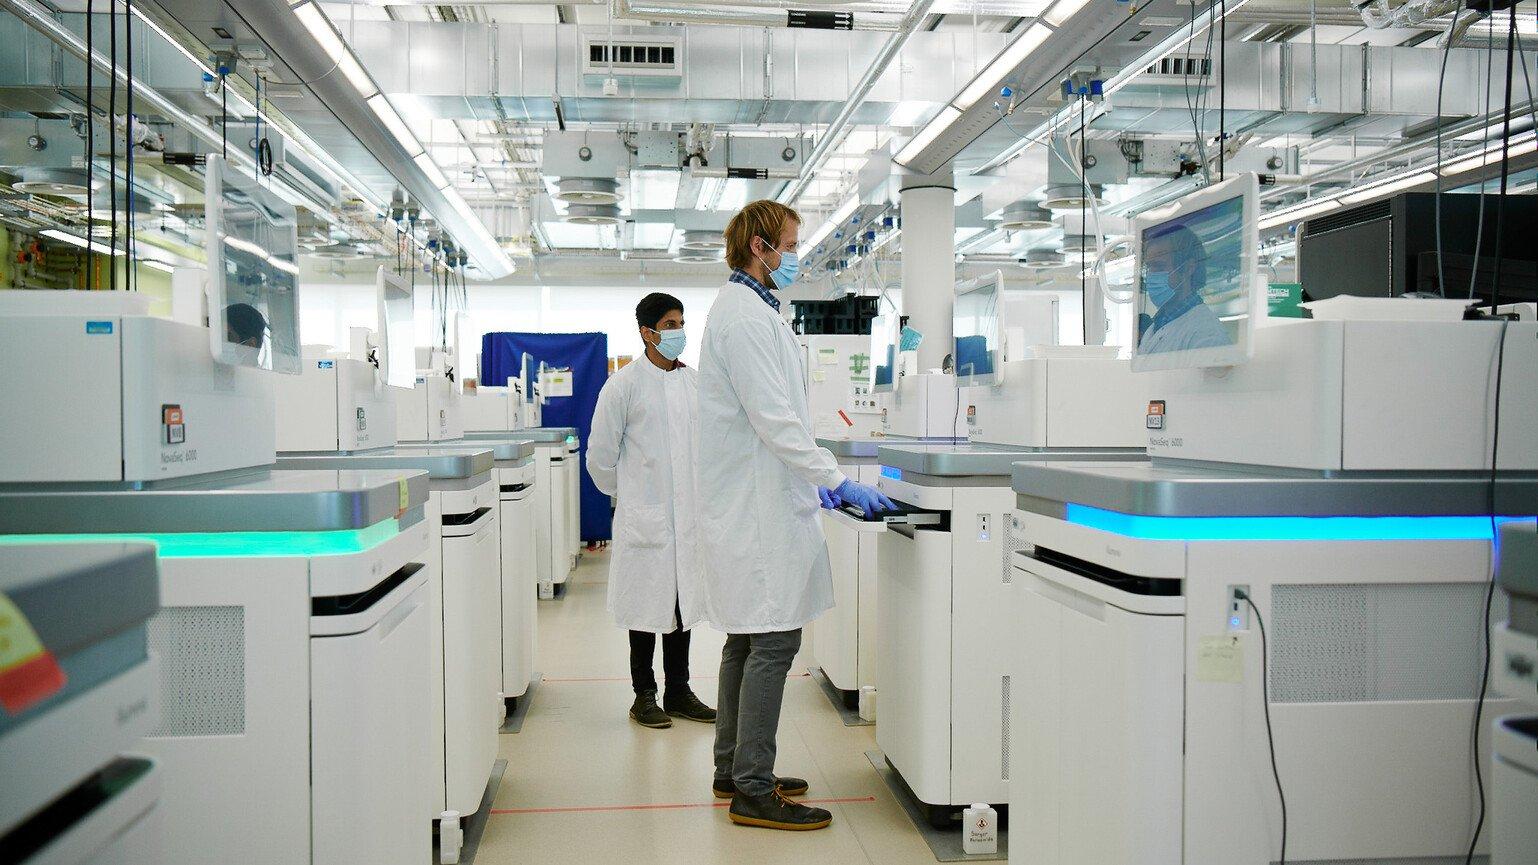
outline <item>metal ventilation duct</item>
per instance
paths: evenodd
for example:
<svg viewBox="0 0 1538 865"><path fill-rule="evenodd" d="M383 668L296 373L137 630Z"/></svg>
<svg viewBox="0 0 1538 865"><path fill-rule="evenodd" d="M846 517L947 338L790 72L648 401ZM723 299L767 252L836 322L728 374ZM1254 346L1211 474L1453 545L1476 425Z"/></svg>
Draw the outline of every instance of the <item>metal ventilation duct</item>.
<svg viewBox="0 0 1538 865"><path fill-rule="evenodd" d="M1053 227L1053 214L1041 206L1037 201L1023 200L1007 206L1002 212L999 228L1012 231L1047 229Z"/></svg>
<svg viewBox="0 0 1538 865"><path fill-rule="evenodd" d="M714 252L724 250L726 245L724 235L719 232L696 230L686 230L683 234L683 238L679 249L684 250L706 252Z"/></svg>
<svg viewBox="0 0 1538 865"><path fill-rule="evenodd" d="M583 225L614 225L622 221L619 209L615 204L571 204L562 220L568 223Z"/></svg>
<svg viewBox="0 0 1538 865"><path fill-rule="evenodd" d="M1106 205L1102 185L1097 183L1088 184L1091 198L1086 198L1083 184L1074 183L1070 184L1053 184L1046 189L1046 196L1041 206L1051 211L1068 210L1077 210L1083 207L1097 207Z"/></svg>
<svg viewBox="0 0 1538 865"><path fill-rule="evenodd" d="M557 191L551 196L556 200L576 205L614 205L621 199L618 179L607 178L566 177L557 182Z"/></svg>
<svg viewBox="0 0 1538 865"><path fill-rule="evenodd" d="M1071 266L1064 254L1054 250L1038 249L1028 251L1023 259L1018 262L1020 266L1028 270L1036 270L1040 271L1065 269Z"/></svg>

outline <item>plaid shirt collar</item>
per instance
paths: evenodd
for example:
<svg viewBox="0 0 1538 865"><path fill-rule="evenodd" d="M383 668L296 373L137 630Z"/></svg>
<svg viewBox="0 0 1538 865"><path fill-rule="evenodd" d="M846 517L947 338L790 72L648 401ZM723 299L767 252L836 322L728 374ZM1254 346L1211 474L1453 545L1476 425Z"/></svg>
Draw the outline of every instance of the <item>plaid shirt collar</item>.
<svg viewBox="0 0 1538 865"><path fill-rule="evenodd" d="M742 270L738 269L733 271L729 278L729 282L740 284L752 289L757 294L772 308L778 313L781 308L781 302L761 283Z"/></svg>

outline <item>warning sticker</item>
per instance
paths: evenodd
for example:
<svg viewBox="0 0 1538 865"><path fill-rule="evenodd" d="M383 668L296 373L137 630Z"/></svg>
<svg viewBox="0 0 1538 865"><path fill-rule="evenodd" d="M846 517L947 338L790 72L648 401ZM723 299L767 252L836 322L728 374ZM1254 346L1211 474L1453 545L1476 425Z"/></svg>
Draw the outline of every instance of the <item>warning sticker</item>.
<svg viewBox="0 0 1538 865"><path fill-rule="evenodd" d="M1166 400L1151 400L1148 405L1145 425L1148 430L1161 430L1165 428L1166 410Z"/></svg>
<svg viewBox="0 0 1538 865"><path fill-rule="evenodd" d="M5 594L0 594L0 708L13 715L18 715L32 706L60 692L66 686L66 675L52 654L44 647L29 621L17 606Z"/></svg>

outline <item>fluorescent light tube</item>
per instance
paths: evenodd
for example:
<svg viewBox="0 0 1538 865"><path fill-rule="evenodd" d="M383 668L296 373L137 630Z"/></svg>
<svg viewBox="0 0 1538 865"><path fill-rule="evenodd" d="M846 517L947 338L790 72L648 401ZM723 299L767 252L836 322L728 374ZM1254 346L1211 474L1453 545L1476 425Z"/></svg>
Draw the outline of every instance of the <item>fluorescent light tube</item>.
<svg viewBox="0 0 1538 865"><path fill-rule="evenodd" d="M969 109L991 93L996 93L1006 77L1052 34L1053 30L1040 23L1035 23L1011 43L961 91L953 103L963 110Z"/></svg>
<svg viewBox="0 0 1538 865"><path fill-rule="evenodd" d="M1366 187L1360 187L1341 197L1344 203L1357 203L1373 199L1392 192L1430 182L1436 179L1437 175L1435 171L1423 171L1408 175L1402 175L1393 179L1378 182Z"/></svg>
<svg viewBox="0 0 1538 865"><path fill-rule="evenodd" d="M153 259L141 259L139 263L151 268L162 271L169 274L174 272L174 266L165 262Z"/></svg>
<svg viewBox="0 0 1538 865"><path fill-rule="evenodd" d="M1299 205L1280 211L1266 215L1259 220L1259 228L1266 229L1302 220L1341 207L1341 203L1334 199L1325 199L1310 203Z"/></svg>
<svg viewBox="0 0 1538 865"><path fill-rule="evenodd" d="M331 60L335 63L340 62L341 58L349 53L347 48L331 23L316 3L311 2L294 9L294 13Z"/></svg>
<svg viewBox="0 0 1538 865"><path fill-rule="evenodd" d="M1480 153L1455 160L1442 166L1440 170L1444 176L1461 173L1491 165L1498 165L1501 158L1501 144L1497 142ZM1528 133L1528 135L1514 138L1507 148L1508 157L1513 158L1533 152L1538 146L1538 137Z"/></svg>
<svg viewBox="0 0 1538 865"><path fill-rule="evenodd" d="M424 152L414 157L415 163L426 175L433 188L441 190L450 185L446 177L430 155Z"/></svg>
<svg viewBox="0 0 1538 865"><path fill-rule="evenodd" d="M414 158L418 154L423 152L423 147L395 110L384 94L377 94L366 101L369 106L379 118L390 132L405 149L408 155Z"/></svg>
<svg viewBox="0 0 1538 865"><path fill-rule="evenodd" d="M951 105L946 105L926 126L899 151L894 161L905 166L919 155L945 131L963 112Z"/></svg>
<svg viewBox="0 0 1538 865"><path fill-rule="evenodd" d="M1055 27L1060 27L1085 7L1091 0L1061 0L1051 7L1042 17L1049 23Z"/></svg>
<svg viewBox="0 0 1538 865"><path fill-rule="evenodd" d="M40 232L42 236L65 242L100 254L109 254L117 256L125 255L125 250L111 247L105 244L94 241L89 241L83 237L54 229L47 229Z"/></svg>
<svg viewBox="0 0 1538 865"><path fill-rule="evenodd" d="M299 273L299 267L295 264L289 261L275 257L269 256L266 260L274 268L289 274L297 276Z"/></svg>
<svg viewBox="0 0 1538 865"><path fill-rule="evenodd" d="M337 60L338 65L345 76L364 99L368 98L379 92L369 75L361 66L354 55L349 50L344 56Z"/></svg>
<svg viewBox="0 0 1538 865"><path fill-rule="evenodd" d="M246 252L263 259L268 258L268 253L263 247L256 243L239 238L226 235L221 238L223 243L237 250Z"/></svg>

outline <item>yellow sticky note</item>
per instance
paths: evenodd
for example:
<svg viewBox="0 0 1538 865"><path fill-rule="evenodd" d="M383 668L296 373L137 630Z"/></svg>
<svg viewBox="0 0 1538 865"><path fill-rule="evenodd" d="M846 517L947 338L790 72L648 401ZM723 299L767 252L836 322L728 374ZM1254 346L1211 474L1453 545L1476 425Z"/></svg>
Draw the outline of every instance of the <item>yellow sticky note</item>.
<svg viewBox="0 0 1538 865"><path fill-rule="evenodd" d="M410 502L409 491L409 482L405 479L398 480L398 510L404 512L408 507Z"/></svg>
<svg viewBox="0 0 1538 865"><path fill-rule="evenodd" d="M838 357L836 349L825 349L819 349L819 363L822 365L837 365L838 361Z"/></svg>
<svg viewBox="0 0 1538 865"><path fill-rule="evenodd" d="M1197 650L1197 664L1196 677L1198 681L1218 683L1240 683L1243 679L1243 647L1238 635L1213 635L1200 638Z"/></svg>
<svg viewBox="0 0 1538 865"><path fill-rule="evenodd" d="M814 382L822 382L826 381L826 373L820 370L815 370L812 375Z"/></svg>

